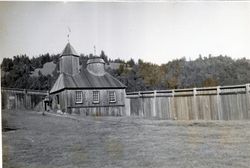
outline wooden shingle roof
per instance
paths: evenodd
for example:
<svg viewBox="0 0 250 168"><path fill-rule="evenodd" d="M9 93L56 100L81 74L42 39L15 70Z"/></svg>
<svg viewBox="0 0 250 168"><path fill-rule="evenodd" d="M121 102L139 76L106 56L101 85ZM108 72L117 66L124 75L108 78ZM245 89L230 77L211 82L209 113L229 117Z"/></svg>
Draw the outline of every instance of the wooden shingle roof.
<svg viewBox="0 0 250 168"><path fill-rule="evenodd" d="M70 43L67 43L67 44L62 53L61 52L61 56L75 56L79 57L79 56L75 50Z"/></svg>
<svg viewBox="0 0 250 168"><path fill-rule="evenodd" d="M51 94L59 92L66 89L113 89L125 89L126 87L125 85L108 73L107 72L102 76L97 76L91 73L86 69L84 69L78 74L74 76L73 76L63 73L60 74L54 85L50 91Z"/></svg>

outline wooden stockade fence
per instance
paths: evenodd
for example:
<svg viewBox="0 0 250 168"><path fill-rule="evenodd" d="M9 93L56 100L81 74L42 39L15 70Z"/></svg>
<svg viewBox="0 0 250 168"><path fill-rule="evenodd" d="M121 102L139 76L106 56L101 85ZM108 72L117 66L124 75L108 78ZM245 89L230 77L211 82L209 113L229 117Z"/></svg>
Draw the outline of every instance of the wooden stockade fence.
<svg viewBox="0 0 250 168"><path fill-rule="evenodd" d="M163 119L191 120L245 120L250 119L250 83L245 85L224 86L201 88L184 89L166 90L145 91L137 92L128 92L126 96L126 114L130 116L140 116L149 118L153 117Z"/></svg>
<svg viewBox="0 0 250 168"><path fill-rule="evenodd" d="M245 85L224 86L201 88L184 89L166 90L145 91L137 92L129 92L126 94L125 105L126 116L140 116L148 118L170 119L185 120L250 120L250 84ZM2 109L6 108L11 109L34 109L35 107L44 108L44 104L42 104L45 97L49 95L48 91L42 91L19 89L3 88L1 89L2 103Z"/></svg>
<svg viewBox="0 0 250 168"><path fill-rule="evenodd" d="M40 111L43 107L43 102L42 102L47 95L48 97L48 91L38 90L32 90L13 88L1 88L2 105L2 109L32 109L39 108Z"/></svg>

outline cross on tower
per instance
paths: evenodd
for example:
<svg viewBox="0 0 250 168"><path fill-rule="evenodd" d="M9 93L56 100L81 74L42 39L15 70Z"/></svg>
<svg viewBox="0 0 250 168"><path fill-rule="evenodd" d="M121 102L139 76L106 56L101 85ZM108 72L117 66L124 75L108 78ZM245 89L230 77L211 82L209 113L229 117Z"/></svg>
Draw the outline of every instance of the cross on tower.
<svg viewBox="0 0 250 168"><path fill-rule="evenodd" d="M96 54L96 48L94 44L94 57Z"/></svg>
<svg viewBox="0 0 250 168"><path fill-rule="evenodd" d="M67 38L68 42L69 42L71 30L69 26L68 27L68 31Z"/></svg>

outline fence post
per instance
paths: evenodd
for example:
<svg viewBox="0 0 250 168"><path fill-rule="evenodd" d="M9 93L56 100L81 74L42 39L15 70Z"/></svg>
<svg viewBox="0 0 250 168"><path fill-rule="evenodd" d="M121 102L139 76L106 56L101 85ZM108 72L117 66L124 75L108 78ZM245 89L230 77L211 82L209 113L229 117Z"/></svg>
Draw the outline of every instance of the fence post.
<svg viewBox="0 0 250 168"><path fill-rule="evenodd" d="M193 102L194 114L194 118L192 119L198 120L199 119L198 114L197 106L197 102L196 98L197 92L196 88L193 88Z"/></svg>
<svg viewBox="0 0 250 168"><path fill-rule="evenodd" d="M151 116L156 117L156 90L154 90L153 104L153 115Z"/></svg>
<svg viewBox="0 0 250 168"><path fill-rule="evenodd" d="M28 109L28 104L27 106L28 102L27 89L25 89L23 90L24 94L24 108L27 109ZM19 108L19 107L18 106L18 108Z"/></svg>
<svg viewBox="0 0 250 168"><path fill-rule="evenodd" d="M218 120L222 120L223 118L222 114L221 101L220 92L221 94L220 86L217 86L217 106Z"/></svg>
<svg viewBox="0 0 250 168"><path fill-rule="evenodd" d="M144 116L144 101L140 91L138 93L138 99L140 103L140 107L141 105L139 112L139 116Z"/></svg>
<svg viewBox="0 0 250 168"><path fill-rule="evenodd" d="M247 111L247 118L250 119L250 92L249 94L250 90L250 84L246 84L246 101L247 105L246 103L247 107L246 105L247 109L246 107Z"/></svg>
<svg viewBox="0 0 250 168"><path fill-rule="evenodd" d="M172 99L172 103L169 103L174 107L169 107L171 112L170 114L173 114L169 117L172 118L175 120L179 119L176 117L178 117L176 112L175 105L175 97L174 99L175 95L175 90L172 90L172 93L171 93L173 101Z"/></svg>
<svg viewBox="0 0 250 168"><path fill-rule="evenodd" d="M126 113L125 111L126 115L127 116L131 116L131 106L130 108L131 104L130 102L131 100L132 99L125 97L125 109Z"/></svg>

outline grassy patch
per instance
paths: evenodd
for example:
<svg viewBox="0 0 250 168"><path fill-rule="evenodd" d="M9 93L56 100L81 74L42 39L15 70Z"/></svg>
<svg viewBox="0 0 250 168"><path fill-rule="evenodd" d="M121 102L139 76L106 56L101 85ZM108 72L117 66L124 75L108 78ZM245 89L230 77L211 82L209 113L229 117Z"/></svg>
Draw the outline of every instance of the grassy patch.
<svg viewBox="0 0 250 168"><path fill-rule="evenodd" d="M136 118L118 117L93 117L79 118L76 116L72 119L47 115L43 116L42 114L28 111L3 111L3 124L5 128L20 128L14 131L3 132L3 157L4 167L11 168L17 167L34 168L40 167L47 168L53 168L58 167L62 168L75 167L158 167L223 167L249 167L250 163L250 122L246 121L215 121L211 122L199 121L179 121L149 120Z"/></svg>

